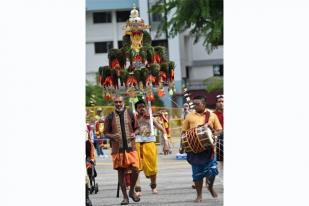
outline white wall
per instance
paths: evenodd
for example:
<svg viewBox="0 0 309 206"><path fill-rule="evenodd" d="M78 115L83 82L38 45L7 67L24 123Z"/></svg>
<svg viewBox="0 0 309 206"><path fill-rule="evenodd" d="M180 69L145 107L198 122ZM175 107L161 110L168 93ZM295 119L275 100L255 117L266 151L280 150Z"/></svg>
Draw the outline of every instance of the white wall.
<svg viewBox="0 0 309 206"><path fill-rule="evenodd" d="M98 67L101 66L108 65L108 60L107 53L99 54L95 54L94 49L94 44L92 43L87 43L86 46L86 73L96 72L98 71Z"/></svg>
<svg viewBox="0 0 309 206"><path fill-rule="evenodd" d="M139 16L143 19L145 24L149 24L148 11L148 4L147 0L139 0L138 6L139 4L138 12L139 10Z"/></svg>
<svg viewBox="0 0 309 206"><path fill-rule="evenodd" d="M185 71L186 73L185 68L186 66L191 64L189 60L189 53L190 53L188 49L186 47L186 38L185 36L181 34L180 37L180 42L179 40L180 48L179 46L180 50L180 54L181 70L181 77L185 77Z"/></svg>
<svg viewBox="0 0 309 206"><path fill-rule="evenodd" d="M121 41L123 39L124 31L122 29L124 25L125 27L126 22L118 22L117 25L117 37L116 35L117 41ZM114 48L117 48L119 48L115 46L117 45L114 45Z"/></svg>
<svg viewBox="0 0 309 206"><path fill-rule="evenodd" d="M87 82L94 85L96 84L96 74L94 73L89 73L91 74L87 74L86 77Z"/></svg>
<svg viewBox="0 0 309 206"><path fill-rule="evenodd" d="M92 81L90 82L95 82L95 76L94 74L98 71L98 67L108 65L108 60L107 53L105 53L95 54L94 43L94 42L103 41L113 41L114 43L114 48L117 48L117 43L115 46L115 40L118 36L113 34L115 34L115 24L113 24L114 18L112 22L113 23L105 23L93 24L92 13L93 12L86 12L86 68L87 80ZM112 16L114 12L113 10L112 14Z"/></svg>
<svg viewBox="0 0 309 206"><path fill-rule="evenodd" d="M114 35L113 28L113 23L100 23L94 24L93 21L92 16L92 12L86 12L86 42L99 41L112 41L115 34Z"/></svg>
<svg viewBox="0 0 309 206"><path fill-rule="evenodd" d="M223 59L223 46L220 46L216 49L211 52L213 53L208 54L206 49L203 45L203 41L201 40L195 44L193 44L193 37L192 39L192 44L191 44L193 49L191 50L193 51L192 56L193 60L198 60L215 59Z"/></svg>
<svg viewBox="0 0 309 206"><path fill-rule="evenodd" d="M213 72L213 67L211 66L204 66L202 67L195 67L191 69L189 74L190 76L190 80L204 80L208 78L213 76L214 75Z"/></svg>

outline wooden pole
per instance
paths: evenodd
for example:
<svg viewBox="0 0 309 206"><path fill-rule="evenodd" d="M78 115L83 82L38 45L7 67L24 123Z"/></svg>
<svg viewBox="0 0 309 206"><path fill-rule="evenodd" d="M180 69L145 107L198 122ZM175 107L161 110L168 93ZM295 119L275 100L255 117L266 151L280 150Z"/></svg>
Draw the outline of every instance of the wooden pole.
<svg viewBox="0 0 309 206"><path fill-rule="evenodd" d="M151 105L151 101L148 101L148 106L150 118L150 124L151 132L151 136L154 136L154 130L153 121L153 117Z"/></svg>

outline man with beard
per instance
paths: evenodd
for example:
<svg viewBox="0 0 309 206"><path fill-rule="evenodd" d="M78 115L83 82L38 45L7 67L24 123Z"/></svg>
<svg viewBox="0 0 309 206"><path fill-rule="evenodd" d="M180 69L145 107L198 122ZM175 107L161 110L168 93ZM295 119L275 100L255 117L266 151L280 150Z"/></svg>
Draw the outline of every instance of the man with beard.
<svg viewBox="0 0 309 206"><path fill-rule="evenodd" d="M156 180L158 169L157 165L158 159L156 143L155 144L156 138L151 135L150 118L149 114L147 112L146 108L146 104L143 100L139 100L139 101L135 103L135 108L137 112L137 120L139 127L138 131L136 132L137 138L141 140L136 144L139 158L140 162L140 167L139 169L143 171L146 177L150 179L151 182L150 185L153 194L158 194ZM153 123L156 128L162 132L164 141L163 152L166 156L169 152L169 145L166 130L157 122L155 118L153 118ZM135 191L140 195L141 190L140 183L140 178L139 176L135 189Z"/></svg>
<svg viewBox="0 0 309 206"><path fill-rule="evenodd" d="M126 109L124 105L124 98L121 96L115 96L114 101L115 111L110 113L107 117L104 126L104 133L106 137L112 140L112 153L113 169L118 170L118 181L120 185L123 196L123 200L120 205L129 205L129 200L128 196L135 202L139 202L140 198L135 194L134 189L138 175L139 169L139 162L138 155L136 150L135 135L134 131L137 129L137 123L132 112L132 111ZM126 183L124 178L126 170L131 170L131 183L129 192L129 196L126 190Z"/></svg>
<svg viewBox="0 0 309 206"><path fill-rule="evenodd" d="M215 179L215 177L218 173L215 151L214 147L205 150L199 153L187 152L187 160L192 167L192 174L193 180L197 194L195 202L202 202L202 196L203 178L206 177L207 188L213 197L217 197L217 194L213 188L213 184ZM220 133L222 129L219 121L217 117L214 113L209 112L206 107L206 101L205 97L201 96L196 96L193 100L195 107L195 111L188 114L185 119L183 123L182 131L184 132L190 129L195 128L198 126L208 124L212 129L216 135Z"/></svg>

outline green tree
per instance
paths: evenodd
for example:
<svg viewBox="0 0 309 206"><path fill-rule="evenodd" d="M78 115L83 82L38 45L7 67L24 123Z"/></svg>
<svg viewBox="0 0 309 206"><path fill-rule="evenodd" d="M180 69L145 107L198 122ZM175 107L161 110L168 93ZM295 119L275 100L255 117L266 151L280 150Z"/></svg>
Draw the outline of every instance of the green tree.
<svg viewBox="0 0 309 206"><path fill-rule="evenodd" d="M158 35L169 30L168 34L173 37L179 33L183 32L189 28L190 33L194 38L194 43L198 42L201 37L203 40L203 44L206 48L209 53L218 46L223 44L223 0L159 0L149 11L158 14L170 14L175 8L175 13L169 21L161 21L159 26L157 35Z"/></svg>
<svg viewBox="0 0 309 206"><path fill-rule="evenodd" d="M221 76L214 76L209 78L205 80L204 81L204 82L206 86L206 90L209 92L218 91L223 90L223 77Z"/></svg>
<svg viewBox="0 0 309 206"><path fill-rule="evenodd" d="M112 103L111 101L107 101L103 99L102 94L102 88L100 86L91 84L87 82L86 83L86 106L107 106L112 105Z"/></svg>

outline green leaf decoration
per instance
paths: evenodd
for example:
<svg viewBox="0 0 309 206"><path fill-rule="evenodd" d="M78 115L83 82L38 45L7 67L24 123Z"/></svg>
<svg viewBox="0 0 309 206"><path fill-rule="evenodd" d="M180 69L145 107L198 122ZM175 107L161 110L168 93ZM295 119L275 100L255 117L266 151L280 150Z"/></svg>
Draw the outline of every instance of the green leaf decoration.
<svg viewBox="0 0 309 206"><path fill-rule="evenodd" d="M138 82L141 81L142 81L141 76L141 70L135 70L134 72L134 76Z"/></svg>
<svg viewBox="0 0 309 206"><path fill-rule="evenodd" d="M130 48L129 51L129 58L130 62L132 62L134 57L135 57L136 53L134 50L135 49Z"/></svg>
<svg viewBox="0 0 309 206"><path fill-rule="evenodd" d="M151 46L152 39L151 38L151 34L150 36L149 32L145 31L143 31L143 46Z"/></svg>
<svg viewBox="0 0 309 206"><path fill-rule="evenodd" d="M102 70L102 72L103 70L102 75L105 79L106 77L111 75L111 68L108 66L103 66Z"/></svg>
<svg viewBox="0 0 309 206"><path fill-rule="evenodd" d="M161 60L161 62L163 62L167 61L167 59L166 48L162 46L155 46L154 49L155 53L159 55Z"/></svg>
<svg viewBox="0 0 309 206"><path fill-rule="evenodd" d="M146 79L149 73L149 70L146 68L142 68L141 71L141 81L145 84L146 83Z"/></svg>
<svg viewBox="0 0 309 206"><path fill-rule="evenodd" d="M167 63L163 63L162 62L160 71L162 71L166 73L167 75L169 71L168 64Z"/></svg>
<svg viewBox="0 0 309 206"><path fill-rule="evenodd" d="M148 62L151 62L152 60L152 58L154 54L154 48L151 46L145 46L146 50L146 58Z"/></svg>
<svg viewBox="0 0 309 206"><path fill-rule="evenodd" d="M173 69L174 71L175 67L175 62L173 61L169 61L168 64L169 70L172 70Z"/></svg>
<svg viewBox="0 0 309 206"><path fill-rule="evenodd" d="M126 56L124 52L124 50L120 49L110 49L108 53L109 63L110 67L111 66L112 60L117 59L118 59L119 63L122 68L125 66L126 60Z"/></svg>
<svg viewBox="0 0 309 206"><path fill-rule="evenodd" d="M138 97L133 98L131 97L130 96L129 101L130 103L134 103L134 104L139 101Z"/></svg>
<svg viewBox="0 0 309 206"><path fill-rule="evenodd" d="M121 76L120 76L124 83L125 81L126 83L126 81L128 77L128 75L129 75L127 70L124 70L121 74Z"/></svg>
<svg viewBox="0 0 309 206"><path fill-rule="evenodd" d="M159 75L160 69L160 65L156 63L152 63L154 64L150 64L149 67L151 73L154 77L158 77Z"/></svg>
<svg viewBox="0 0 309 206"><path fill-rule="evenodd" d="M147 50L146 51L147 47L141 47L140 51L139 52L140 56L144 59L142 60L146 60L146 56Z"/></svg>
<svg viewBox="0 0 309 206"><path fill-rule="evenodd" d="M103 76L103 66L100 66L98 72L99 75Z"/></svg>
<svg viewBox="0 0 309 206"><path fill-rule="evenodd" d="M170 77L172 72L172 70L176 69L175 68L175 62L173 61L169 61L168 64L168 77Z"/></svg>
<svg viewBox="0 0 309 206"><path fill-rule="evenodd" d="M131 42L130 35L127 34L123 36L123 47L121 47L125 50L128 50L130 48L131 44Z"/></svg>

